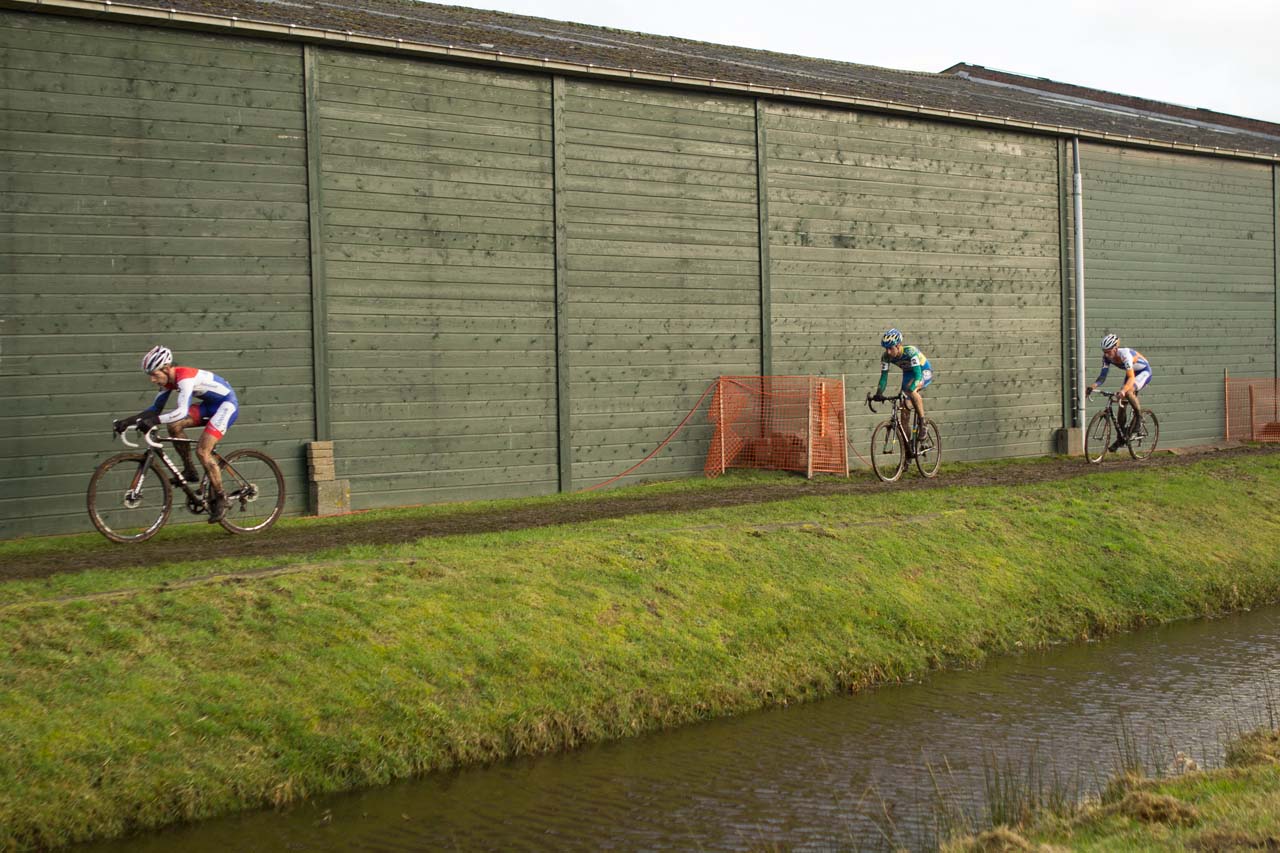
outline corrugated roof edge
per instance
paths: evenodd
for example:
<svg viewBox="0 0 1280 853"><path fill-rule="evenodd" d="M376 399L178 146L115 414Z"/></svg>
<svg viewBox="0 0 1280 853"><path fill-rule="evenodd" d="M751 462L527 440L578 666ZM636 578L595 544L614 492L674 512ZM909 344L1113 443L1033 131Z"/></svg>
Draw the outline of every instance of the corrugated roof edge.
<svg viewBox="0 0 1280 853"><path fill-rule="evenodd" d="M940 74L983 79L1012 84L1043 92L1068 95L1140 110L1146 110L1166 115L1262 133L1271 136L1280 137L1280 124L1238 115L1221 112L1202 107L1193 107L1057 81L1049 78L1027 76L1014 72L961 62L944 69Z"/></svg>
<svg viewBox="0 0 1280 853"><path fill-rule="evenodd" d="M742 82L709 79L547 59L541 60L495 52L460 49L447 45L385 38L228 16L219 16L104 0L0 0L0 8L49 14L64 14L216 32L233 31L244 35L317 44L342 44L375 51L424 55L469 63L551 71L583 76L632 80L660 85L711 90L854 107L889 113L1003 128L1138 147L1276 163L1280 163L1280 156L1257 152L1143 138L996 116L786 87L774 87Z"/></svg>

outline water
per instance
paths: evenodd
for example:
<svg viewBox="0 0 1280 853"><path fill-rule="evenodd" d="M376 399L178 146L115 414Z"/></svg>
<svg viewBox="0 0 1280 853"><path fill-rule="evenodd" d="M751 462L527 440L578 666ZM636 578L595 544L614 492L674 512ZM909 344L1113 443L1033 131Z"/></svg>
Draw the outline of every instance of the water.
<svg viewBox="0 0 1280 853"><path fill-rule="evenodd" d="M928 767L942 768L946 785L970 808L980 807L984 755L1024 764L1033 753L1090 783L1117 771L1122 731L1136 733L1148 763L1168 764L1180 750L1204 767L1220 763L1225 740L1241 729L1266 724L1280 680L1280 606L1222 619L1180 623L1093 643L1002 659L979 671L934 674L924 682L740 717L552 756L438 775L386 788L316 800L283 812L255 812L92 848L103 851L189 851L624 850L875 849L893 845L927 846L933 837L937 800Z"/></svg>

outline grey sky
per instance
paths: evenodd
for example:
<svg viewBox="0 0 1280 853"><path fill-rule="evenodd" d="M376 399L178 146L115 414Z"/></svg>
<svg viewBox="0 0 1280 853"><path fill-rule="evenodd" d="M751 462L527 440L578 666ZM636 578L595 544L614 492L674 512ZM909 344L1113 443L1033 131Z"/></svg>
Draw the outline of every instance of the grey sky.
<svg viewBox="0 0 1280 853"><path fill-rule="evenodd" d="M1185 0L1067 0L1057 3L1016 0L914 0L910 2L838 2L834 0L789 0L768 2L716 0L452 0L463 5L651 33L908 70L937 72L960 61L1194 107L1201 107L1280 123L1280 3L1275 0L1221 0L1215 3Z"/></svg>

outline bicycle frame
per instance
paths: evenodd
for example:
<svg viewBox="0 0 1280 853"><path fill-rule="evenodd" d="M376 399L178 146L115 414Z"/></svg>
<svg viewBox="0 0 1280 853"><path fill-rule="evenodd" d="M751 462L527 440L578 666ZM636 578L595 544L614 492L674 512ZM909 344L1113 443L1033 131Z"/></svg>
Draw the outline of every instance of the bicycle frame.
<svg viewBox="0 0 1280 853"><path fill-rule="evenodd" d="M195 440L182 438L170 438L153 439L150 431L142 435L145 445L143 464L139 466L139 473L130 490L134 492L140 489L150 468L150 461L154 458L159 460L172 476L174 484L180 487L187 496L189 509L193 512L197 512L196 507L208 512L208 503L203 489L192 489L182 472L166 453L162 442L195 444ZM127 440L127 428L119 437L126 446L136 448L141 446ZM217 463L222 464L222 458L215 452L214 456Z"/></svg>
<svg viewBox="0 0 1280 853"><path fill-rule="evenodd" d="M905 393L901 393L891 398L887 398L891 404L890 420L894 423L897 434L904 447L911 447L911 439L902 423L901 411L908 403L909 399ZM918 435L920 425L920 415L912 405L911 410L911 422ZM869 410L874 414L879 414L872 404L872 397L868 395L866 403Z"/></svg>

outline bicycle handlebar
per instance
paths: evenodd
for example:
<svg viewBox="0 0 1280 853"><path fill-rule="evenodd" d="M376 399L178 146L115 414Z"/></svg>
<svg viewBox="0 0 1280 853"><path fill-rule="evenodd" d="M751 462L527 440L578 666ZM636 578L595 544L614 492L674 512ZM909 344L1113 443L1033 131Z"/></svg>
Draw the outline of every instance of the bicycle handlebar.
<svg viewBox="0 0 1280 853"><path fill-rule="evenodd" d="M162 449L162 444L151 437L156 427L154 427L142 435L143 441L149 446L155 449ZM140 445L129 441L126 434L130 430L138 431L136 425L130 425L118 434L122 442L126 445L133 448L139 447Z"/></svg>
<svg viewBox="0 0 1280 853"><path fill-rule="evenodd" d="M874 397L871 393L867 393L866 398L866 407L874 414L879 414L872 404ZM887 401L896 399L900 400L904 398L906 394L900 392L892 397L882 397L882 400Z"/></svg>

